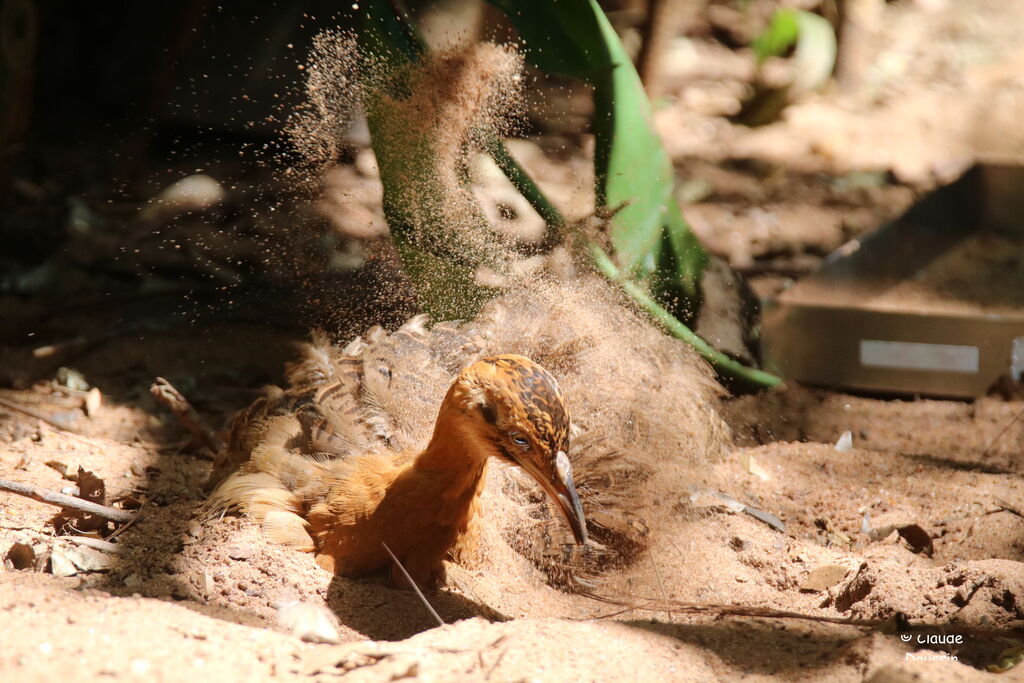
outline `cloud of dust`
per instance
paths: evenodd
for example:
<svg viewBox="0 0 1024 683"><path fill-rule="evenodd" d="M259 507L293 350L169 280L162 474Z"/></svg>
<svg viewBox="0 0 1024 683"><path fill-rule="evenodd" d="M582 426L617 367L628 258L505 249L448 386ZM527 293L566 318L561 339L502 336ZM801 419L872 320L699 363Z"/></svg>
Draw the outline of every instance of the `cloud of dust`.
<svg viewBox="0 0 1024 683"><path fill-rule="evenodd" d="M402 225L391 225L421 249L453 261L501 268L510 256L510 239L492 229L469 183L469 162L489 141L512 132L522 107L522 57L514 49L489 43L473 43L430 54L418 63L394 69L372 55L361 54L354 36L327 31L317 37L306 67L306 104L290 118L286 131L302 160L291 172L301 180L317 179L328 165L335 163L345 146L344 133L359 108L367 112L385 195L386 212Z"/></svg>
<svg viewBox="0 0 1024 683"><path fill-rule="evenodd" d="M483 552L480 561L511 572L507 552L528 558L555 585L572 589L634 563L661 529L686 512L691 486L706 483L707 465L720 458L730 435L716 408L721 391L708 368L686 344L665 335L634 311L615 288L573 263L568 249L557 250L540 268L515 254L512 239L491 228L468 182L469 161L491 137L509 132L522 96L521 57L511 49L481 42L437 53L401 72L384 74L372 61L360 56L353 38L328 33L318 38L307 71L308 106L294 117L289 131L309 170L335 162L345 126L359 102L377 120L374 137L385 187L399 188L385 200L400 214L414 243L428 250L503 270L505 292L490 302L472 322L436 324L422 346L401 347L408 337L377 335L366 351L364 387L382 367L388 370L388 391L374 398L387 419L388 395L401 396L409 392L423 399L423 409L391 415L395 448L421 448L430 436L436 406L458 368L484 355L515 353L530 356L557 376L573 417L574 433L571 457L594 543L583 550L573 545L563 518L552 510L540 489L514 468L493 468L488 481L481 533Z"/></svg>

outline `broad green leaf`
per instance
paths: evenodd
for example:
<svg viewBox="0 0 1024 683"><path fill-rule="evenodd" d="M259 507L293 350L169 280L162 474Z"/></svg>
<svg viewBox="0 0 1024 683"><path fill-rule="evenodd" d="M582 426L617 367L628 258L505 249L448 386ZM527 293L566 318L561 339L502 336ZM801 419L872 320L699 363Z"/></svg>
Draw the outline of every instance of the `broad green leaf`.
<svg viewBox="0 0 1024 683"><path fill-rule="evenodd" d="M675 283L675 288L691 297L695 293L704 258L703 250L695 239L682 237L690 232L673 197L674 171L653 124L651 107L639 78L618 37L595 0L524 1L489 0L507 12L525 42L527 58L542 69L584 79L594 87L594 113L596 191L599 204L616 211L612 220L611 237L617 262L627 272L648 281L666 262L675 264L675 272L658 274L658 280ZM661 258L665 241L681 249L666 261ZM665 240L667 230L672 238Z"/></svg>
<svg viewBox="0 0 1024 683"><path fill-rule="evenodd" d="M360 12L360 22L359 41L364 55L369 55L378 63L382 63L391 69L418 60L426 49L425 42L408 20L408 16L404 9L385 2L370 0L362 5Z"/></svg>
<svg viewBox="0 0 1024 683"><path fill-rule="evenodd" d="M511 20L519 33L528 59L542 70L582 79L591 82L597 73L609 71L613 65L607 44L602 35L597 15L602 13L595 13L587 0L487 0L493 5L502 10Z"/></svg>

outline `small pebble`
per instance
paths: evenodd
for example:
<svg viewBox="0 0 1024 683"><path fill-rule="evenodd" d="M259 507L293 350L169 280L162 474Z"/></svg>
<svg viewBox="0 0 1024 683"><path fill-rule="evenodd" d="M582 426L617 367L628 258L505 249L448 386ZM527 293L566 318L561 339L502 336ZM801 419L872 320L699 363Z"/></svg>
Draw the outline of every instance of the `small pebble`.
<svg viewBox="0 0 1024 683"><path fill-rule="evenodd" d="M338 630L339 622L337 616L325 606L318 604L290 600L279 603L277 607L278 620L281 625L295 636L306 642L325 643L335 644L341 642Z"/></svg>
<svg viewBox="0 0 1024 683"><path fill-rule="evenodd" d="M853 447L853 439L851 431L844 431L835 444L834 448L837 452L844 453L849 452Z"/></svg>
<svg viewBox="0 0 1024 683"><path fill-rule="evenodd" d="M254 555L252 548L234 546L227 549L227 554L231 559L240 560L249 560Z"/></svg>

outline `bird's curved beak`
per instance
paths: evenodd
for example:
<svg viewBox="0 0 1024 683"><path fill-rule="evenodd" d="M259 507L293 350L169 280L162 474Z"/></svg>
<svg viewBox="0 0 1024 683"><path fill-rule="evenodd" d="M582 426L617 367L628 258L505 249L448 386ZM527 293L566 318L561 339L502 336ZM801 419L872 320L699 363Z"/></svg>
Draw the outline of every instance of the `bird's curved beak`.
<svg viewBox="0 0 1024 683"><path fill-rule="evenodd" d="M552 484L554 490L551 492L568 521L572 530L576 543L581 545L587 542L586 522L580 501L574 485L571 468L567 455L563 451L559 451L556 460L556 477Z"/></svg>

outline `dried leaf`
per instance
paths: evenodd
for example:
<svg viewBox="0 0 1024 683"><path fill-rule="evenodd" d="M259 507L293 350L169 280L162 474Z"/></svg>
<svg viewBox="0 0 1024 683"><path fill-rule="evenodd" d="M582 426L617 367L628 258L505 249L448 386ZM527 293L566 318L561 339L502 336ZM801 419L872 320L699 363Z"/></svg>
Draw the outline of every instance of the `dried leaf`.
<svg viewBox="0 0 1024 683"><path fill-rule="evenodd" d="M102 395L99 389L94 387L88 391L84 401L84 408L87 416L92 417L96 415L102 403Z"/></svg>
<svg viewBox="0 0 1024 683"><path fill-rule="evenodd" d="M799 587L801 591L808 592L822 592L836 585L845 578L848 572L848 568L840 565L825 565L810 571Z"/></svg>
<svg viewBox="0 0 1024 683"><path fill-rule="evenodd" d="M785 532L786 528L784 523L778 516L759 509L744 505L743 512L766 524L779 532Z"/></svg>
<svg viewBox="0 0 1024 683"><path fill-rule="evenodd" d="M77 574L77 569L74 564L65 554L63 548L54 548L51 553L50 560L51 573L55 576L62 577L73 576Z"/></svg>
<svg viewBox="0 0 1024 683"><path fill-rule="evenodd" d="M934 553L934 547L932 539L929 533L919 525L915 524L910 524L896 528L899 534L910 546L912 551L916 553L922 553L931 558Z"/></svg>
<svg viewBox="0 0 1024 683"><path fill-rule="evenodd" d="M113 556L90 547L82 546L75 547L66 547L60 549L64 557L68 559L77 569L86 572L106 571L114 565L115 559Z"/></svg>
<svg viewBox="0 0 1024 683"><path fill-rule="evenodd" d="M50 460L45 462L45 465L53 469L59 473L63 478L68 478L67 464L56 460Z"/></svg>
<svg viewBox="0 0 1024 683"><path fill-rule="evenodd" d="M81 532L94 531L104 527L108 521L103 518L89 513L67 508L63 508L61 513L57 515L53 521L55 528L62 531L66 524ZM80 466L75 477L78 484L77 497L105 506L105 483L96 475Z"/></svg>
<svg viewBox="0 0 1024 683"><path fill-rule="evenodd" d="M758 477L763 481L767 481L771 479L770 475L756 460L753 455L748 452L741 453L741 462L748 473Z"/></svg>
<svg viewBox="0 0 1024 683"><path fill-rule="evenodd" d="M14 543L10 548L5 558L11 563L15 570L33 569L35 565L36 559L34 550L31 545L23 543Z"/></svg>

